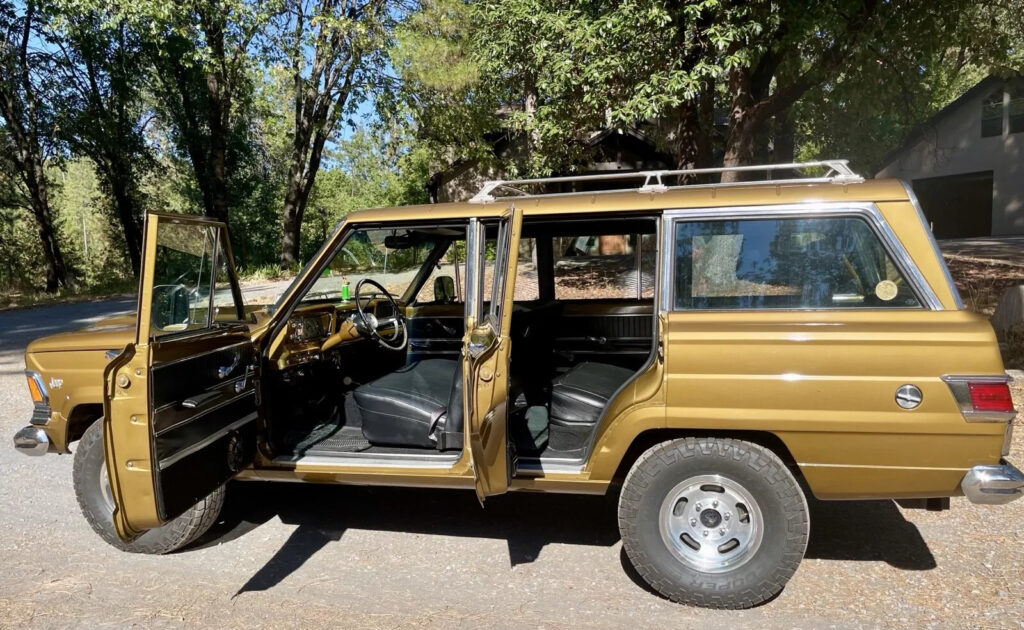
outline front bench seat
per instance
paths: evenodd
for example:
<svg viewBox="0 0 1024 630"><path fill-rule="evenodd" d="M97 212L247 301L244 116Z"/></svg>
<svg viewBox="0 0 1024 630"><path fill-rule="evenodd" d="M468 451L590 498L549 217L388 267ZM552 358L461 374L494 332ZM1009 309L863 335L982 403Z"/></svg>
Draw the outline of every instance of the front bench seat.
<svg viewBox="0 0 1024 630"><path fill-rule="evenodd" d="M635 374L633 370L603 363L583 362L552 381L551 404L549 419L549 444L551 449L561 451L573 451L584 447L601 415L615 392Z"/></svg>
<svg viewBox="0 0 1024 630"><path fill-rule="evenodd" d="M431 440L431 432L437 426L443 427L445 432L461 432L462 413L460 361L448 359L428 359L414 362L371 382L357 387L352 394L361 416L363 436L373 445L436 448L446 446L437 444L437 434Z"/></svg>

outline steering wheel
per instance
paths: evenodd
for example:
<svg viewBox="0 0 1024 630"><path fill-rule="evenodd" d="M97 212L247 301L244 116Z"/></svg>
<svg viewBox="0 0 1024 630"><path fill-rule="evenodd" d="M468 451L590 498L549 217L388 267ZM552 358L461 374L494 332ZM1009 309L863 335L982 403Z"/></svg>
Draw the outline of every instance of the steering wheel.
<svg viewBox="0 0 1024 630"><path fill-rule="evenodd" d="M407 327L406 322L393 296L377 282L369 278L364 278L357 283L354 296L360 331L367 334L385 348L390 350L399 351L404 350L408 341ZM384 295L392 307L393 317L378 320L374 313L368 313L364 311L363 299L369 304L371 297L361 298L362 290L365 285L369 285L379 290L373 295ZM394 331L388 336L381 335L377 330L393 325Z"/></svg>

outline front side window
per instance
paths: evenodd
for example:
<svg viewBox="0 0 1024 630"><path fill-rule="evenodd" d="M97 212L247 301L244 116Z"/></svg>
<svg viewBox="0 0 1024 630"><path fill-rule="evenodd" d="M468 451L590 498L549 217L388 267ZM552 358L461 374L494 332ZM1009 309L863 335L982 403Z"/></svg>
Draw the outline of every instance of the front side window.
<svg viewBox="0 0 1024 630"><path fill-rule="evenodd" d="M162 222L157 229L154 275L151 298L151 336L156 337L183 331L207 328L213 321L238 320L241 314L233 290L223 235L217 227L195 223Z"/></svg>
<svg viewBox="0 0 1024 630"><path fill-rule="evenodd" d="M843 308L920 308L920 302L868 223L860 217L837 217L744 219L701 221L678 221L674 228L674 304L676 309L810 309Z"/></svg>

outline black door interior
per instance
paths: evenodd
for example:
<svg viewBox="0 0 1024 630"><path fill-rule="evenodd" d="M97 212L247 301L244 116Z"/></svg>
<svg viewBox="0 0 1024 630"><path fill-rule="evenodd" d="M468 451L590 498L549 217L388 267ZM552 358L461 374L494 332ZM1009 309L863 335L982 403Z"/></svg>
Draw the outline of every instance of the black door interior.
<svg viewBox="0 0 1024 630"><path fill-rule="evenodd" d="M464 304L451 304L449 305L432 305L416 307L411 311L407 321L409 338L408 363L435 358L458 358L461 353L465 325Z"/></svg>
<svg viewBox="0 0 1024 630"><path fill-rule="evenodd" d="M154 342L151 375L151 390L156 497L157 510L162 521L175 518L224 483L255 458L257 421L257 402L253 346L246 325L219 326L196 335Z"/></svg>
<svg viewBox="0 0 1024 630"><path fill-rule="evenodd" d="M557 368L567 368L585 361L615 365L636 369L645 362L650 354L653 342L653 305L651 301L606 302L567 302L558 323L554 343Z"/></svg>

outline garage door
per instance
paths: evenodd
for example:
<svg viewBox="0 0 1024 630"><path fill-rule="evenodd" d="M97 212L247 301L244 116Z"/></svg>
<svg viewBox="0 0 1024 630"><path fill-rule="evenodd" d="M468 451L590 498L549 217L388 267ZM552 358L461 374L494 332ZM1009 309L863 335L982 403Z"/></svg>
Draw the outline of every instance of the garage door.
<svg viewBox="0 0 1024 630"><path fill-rule="evenodd" d="M993 175L992 171L971 173L913 180L912 185L936 238L962 238L992 235L992 203Z"/></svg>

